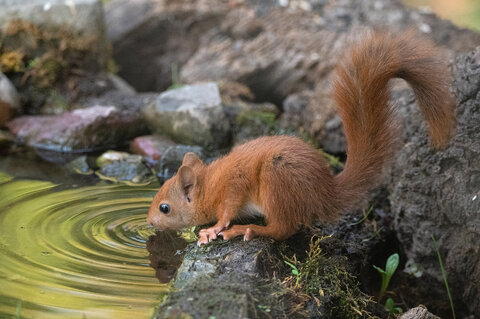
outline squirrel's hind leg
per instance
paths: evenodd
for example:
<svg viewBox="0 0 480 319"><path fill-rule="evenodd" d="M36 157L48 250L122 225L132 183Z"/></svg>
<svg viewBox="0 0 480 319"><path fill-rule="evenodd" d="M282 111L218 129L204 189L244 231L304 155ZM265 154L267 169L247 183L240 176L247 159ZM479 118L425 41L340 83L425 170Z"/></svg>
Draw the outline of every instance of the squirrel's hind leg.
<svg viewBox="0 0 480 319"><path fill-rule="evenodd" d="M285 239L289 237L295 233L295 231L287 232L281 230L273 224L268 224L267 226L263 226L252 224L247 225L234 225L227 229L218 234L226 240L242 235L244 236L244 240L247 241L252 239L256 237L267 237L272 238L278 240Z"/></svg>

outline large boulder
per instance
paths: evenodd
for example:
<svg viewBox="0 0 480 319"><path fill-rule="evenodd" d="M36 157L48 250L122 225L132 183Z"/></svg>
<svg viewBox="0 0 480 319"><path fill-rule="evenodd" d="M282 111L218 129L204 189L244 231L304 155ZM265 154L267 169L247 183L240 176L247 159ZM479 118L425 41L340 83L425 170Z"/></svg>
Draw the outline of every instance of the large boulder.
<svg viewBox="0 0 480 319"><path fill-rule="evenodd" d="M218 27L203 35L205 45L201 45L195 53L181 68L180 77L181 82L188 83L221 79L226 79L246 84L260 101L268 101L285 107L281 122L287 127L297 125L303 127L305 131L315 137L320 146L330 152L336 153L345 151L345 143L340 120L336 114L331 95L331 77L338 60L347 49L351 38L357 36L364 29L373 27L398 31L413 27L421 34L425 34L451 52L459 52L472 49L480 42L480 35L467 30L460 30L447 21L441 20L432 14L407 8L397 0L378 1L374 0L359 1L348 0L331 2L325 1L302 1L300 6L298 1L264 1L261 5L254 2L247 2L230 8Z"/></svg>
<svg viewBox="0 0 480 319"><path fill-rule="evenodd" d="M403 91L400 95L401 113L405 115L405 132L406 142L396 158L389 183L391 206L395 217L394 226L398 238L404 246L407 257L413 262L423 268L423 274L442 281L442 275L433 238L437 241L455 302L460 307L480 317L480 153L480 46L473 53L458 55L454 64L458 106L457 111L458 124L456 134L446 149L440 151L432 149L418 107L414 102L413 95L410 91Z"/></svg>
<svg viewBox="0 0 480 319"><path fill-rule="evenodd" d="M160 94L155 102L147 105L143 109L143 113L151 129L160 134L170 137L176 142L189 145L200 145L210 149L216 148L228 145L229 141L230 128L226 117L217 83L212 82L186 86L179 88L170 90Z"/></svg>
<svg viewBox="0 0 480 319"><path fill-rule="evenodd" d="M7 123L7 126L19 142L23 143L36 148L56 151L67 152L89 151L123 145L127 142L135 137L146 133L147 130L141 117L137 112L126 111L117 109L113 106L95 106L83 109L80 109L60 115L44 116L23 116L15 119Z"/></svg>
<svg viewBox="0 0 480 319"><path fill-rule="evenodd" d="M196 1L140 0L133 1L127 0L111 0L106 5L107 35L113 46L114 52L114 58L119 67L119 74L140 91L163 91L169 87L178 75L177 71L195 52L202 42L202 36L217 27L229 6L225 1L210 0Z"/></svg>
<svg viewBox="0 0 480 319"><path fill-rule="evenodd" d="M219 243L205 247L198 248L191 245L187 250L183 261L178 271L174 284L175 290L166 298L157 311L155 318L236 318L263 318L266 308L270 316L277 318L286 316L286 311L284 303L286 290L278 280L269 281L265 269L270 266L275 257L273 247L270 240L256 240L251 242Z"/></svg>
<svg viewBox="0 0 480 319"><path fill-rule="evenodd" d="M0 127L2 126L18 112L19 106L19 99L18 94L14 86L4 74L0 71Z"/></svg>

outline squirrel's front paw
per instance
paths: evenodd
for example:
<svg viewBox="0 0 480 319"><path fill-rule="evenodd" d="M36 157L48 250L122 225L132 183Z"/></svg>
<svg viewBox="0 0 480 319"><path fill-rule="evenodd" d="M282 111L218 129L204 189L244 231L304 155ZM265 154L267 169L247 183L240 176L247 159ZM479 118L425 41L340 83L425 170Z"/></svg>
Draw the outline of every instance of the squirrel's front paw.
<svg viewBox="0 0 480 319"><path fill-rule="evenodd" d="M207 228L209 229L204 229L200 230L199 235L199 239L197 243L198 246L201 246L202 244L206 244L213 240L217 239L217 235L216 230L212 228Z"/></svg>

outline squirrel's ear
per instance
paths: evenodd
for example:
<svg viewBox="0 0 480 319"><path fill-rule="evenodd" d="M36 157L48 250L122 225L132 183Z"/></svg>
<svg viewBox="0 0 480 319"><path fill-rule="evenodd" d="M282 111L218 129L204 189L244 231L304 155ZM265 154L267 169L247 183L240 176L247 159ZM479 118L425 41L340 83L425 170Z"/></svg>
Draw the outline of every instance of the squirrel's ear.
<svg viewBox="0 0 480 319"><path fill-rule="evenodd" d="M198 164L204 165L201 159L194 153L193 152L189 152L185 154L183 159L182 166L188 166L192 167Z"/></svg>
<svg viewBox="0 0 480 319"><path fill-rule="evenodd" d="M193 170L193 169L188 166L181 166L178 171L177 176L178 174L178 178L181 188L185 191L185 195L188 195L195 184L196 180L196 176Z"/></svg>

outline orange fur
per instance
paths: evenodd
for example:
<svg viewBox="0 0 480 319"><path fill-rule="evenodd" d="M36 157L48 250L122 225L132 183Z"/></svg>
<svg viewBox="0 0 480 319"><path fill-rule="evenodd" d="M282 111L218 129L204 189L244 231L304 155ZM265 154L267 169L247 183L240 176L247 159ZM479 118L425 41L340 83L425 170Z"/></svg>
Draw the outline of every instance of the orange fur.
<svg viewBox="0 0 480 319"><path fill-rule="evenodd" d="M318 151L297 138L284 136L261 137L234 148L230 153L207 166L191 152L187 154L177 175L164 184L153 199L147 218L149 222L159 229L174 228L217 222L214 226L201 231L199 244L206 243L220 235L227 239L243 234L246 241L256 236L265 236L281 240L292 235L303 225L309 225L316 220L335 222L342 211L353 209L366 197L369 191L378 185L382 169L393 157L399 134L393 110L387 103L390 95L388 83L392 77L404 78L413 88L428 126L434 147L443 146L449 141L455 127L454 102L448 91L448 74L446 65L430 43L415 39L411 32L395 37L390 34L377 32L365 36L360 44L355 45L337 68L338 77L334 84L334 95L343 122L347 143L347 159L344 171L336 176L332 175L325 160ZM266 226L252 225L231 225L232 221L250 211L252 207L257 208L257 213L265 216ZM159 211L160 204L169 204L170 211L165 214Z"/></svg>

